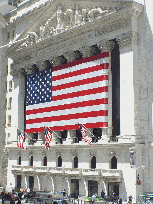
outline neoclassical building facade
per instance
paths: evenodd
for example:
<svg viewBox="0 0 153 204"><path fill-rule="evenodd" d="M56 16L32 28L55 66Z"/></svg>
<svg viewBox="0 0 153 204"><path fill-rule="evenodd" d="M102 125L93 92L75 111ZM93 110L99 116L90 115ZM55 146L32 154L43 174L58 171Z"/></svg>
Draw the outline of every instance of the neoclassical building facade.
<svg viewBox="0 0 153 204"><path fill-rule="evenodd" d="M6 73L7 77L6 112L6 126L5 130L6 138L6 150L8 159L7 178L7 183L6 188L9 192L13 188L19 189L28 188L32 190L42 190L58 192L65 188L67 193L74 197L78 197L82 199L95 193L99 195L103 188L107 196L112 196L113 191L122 197L123 201L127 201L129 195L132 195L134 204L138 201L138 196L146 193L153 192L152 171L152 98L152 66L151 52L152 36L145 13L144 6L132 1L122 1L100 0L94 1L88 0L83 2L79 1L54 0L52 1L25 1L19 4L16 9L12 10L10 14L5 16L6 24L2 31L6 45L4 48L4 57L8 67ZM84 61L86 63L92 59L99 59L98 56L103 56L108 53L107 60L109 60L108 77L108 102L107 106L108 110L107 125L102 125L102 123L96 123L98 119L91 123L95 125L88 126L87 135L93 138L91 146L84 142L78 126L63 129L57 128L53 133L49 152L45 147L44 133L42 128L37 128L33 130L28 129L26 118L27 82L28 76L44 70L58 70L62 73L63 68L72 64L75 66ZM17 147L17 129L21 130L26 132L24 145L28 146L26 151ZM141 180L141 185L137 185L137 180Z"/></svg>

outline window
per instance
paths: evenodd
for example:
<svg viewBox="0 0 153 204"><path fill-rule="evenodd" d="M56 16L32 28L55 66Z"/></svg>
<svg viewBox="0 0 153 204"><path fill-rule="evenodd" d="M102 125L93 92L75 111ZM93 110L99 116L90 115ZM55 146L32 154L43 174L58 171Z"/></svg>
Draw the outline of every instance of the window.
<svg viewBox="0 0 153 204"><path fill-rule="evenodd" d="M80 143L78 142L82 140L82 135L80 129L76 129L76 138L77 138L75 142L76 143Z"/></svg>
<svg viewBox="0 0 153 204"><path fill-rule="evenodd" d="M78 157L76 155L74 158L74 168L78 168Z"/></svg>
<svg viewBox="0 0 153 204"><path fill-rule="evenodd" d="M67 137L67 130L63 130L65 131L61 131L61 137L60 142L62 145L64 140L65 141Z"/></svg>
<svg viewBox="0 0 153 204"><path fill-rule="evenodd" d="M11 115L8 115L8 124L7 122L8 127L11 127Z"/></svg>
<svg viewBox="0 0 153 204"><path fill-rule="evenodd" d="M114 155L111 160L111 169L117 169L117 159Z"/></svg>
<svg viewBox="0 0 153 204"><path fill-rule="evenodd" d="M19 156L18 159L18 165L21 165L21 156Z"/></svg>
<svg viewBox="0 0 153 204"><path fill-rule="evenodd" d="M42 165L47 166L47 157L45 155L44 160L44 164Z"/></svg>
<svg viewBox="0 0 153 204"><path fill-rule="evenodd" d="M31 156L30 159L30 166L33 166L33 156Z"/></svg>
<svg viewBox="0 0 153 204"><path fill-rule="evenodd" d="M11 110L12 106L12 97L10 97L8 103L8 110Z"/></svg>
<svg viewBox="0 0 153 204"><path fill-rule="evenodd" d="M11 93L12 89L12 80L10 80L9 83L9 90Z"/></svg>
<svg viewBox="0 0 153 204"><path fill-rule="evenodd" d="M94 169L96 168L96 157L94 155L91 160L91 168Z"/></svg>
<svg viewBox="0 0 153 204"><path fill-rule="evenodd" d="M62 167L62 159L60 155L58 158L58 167Z"/></svg>
<svg viewBox="0 0 153 204"><path fill-rule="evenodd" d="M92 137L92 142L95 143L93 142L98 142L98 139L101 139L102 133L102 128L94 128L93 131L93 135L96 137Z"/></svg>

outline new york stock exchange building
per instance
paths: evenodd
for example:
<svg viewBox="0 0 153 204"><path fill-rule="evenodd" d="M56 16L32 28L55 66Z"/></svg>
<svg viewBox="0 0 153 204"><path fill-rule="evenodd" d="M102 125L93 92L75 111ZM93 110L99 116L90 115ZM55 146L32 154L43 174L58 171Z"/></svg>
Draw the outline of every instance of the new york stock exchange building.
<svg viewBox="0 0 153 204"><path fill-rule="evenodd" d="M91 0L79 1L68 0L36 1L31 0L22 2L5 17L6 23L3 33L7 45L5 49L5 60L8 64L7 76L6 113L6 126L5 130L6 140L6 147L8 161L6 189L21 189L40 190L59 192L64 189L69 196L83 199L96 193L100 196L102 189L107 197L114 193L121 196L123 201L127 202L129 196L132 195L134 204L139 201L139 195L153 192L153 173L152 124L152 80L153 72L151 43L152 37L144 6L132 1ZM44 131L44 127L52 134L47 149ZM23 144L20 135L25 132L25 136ZM84 133L80 131L79 124Z"/></svg>

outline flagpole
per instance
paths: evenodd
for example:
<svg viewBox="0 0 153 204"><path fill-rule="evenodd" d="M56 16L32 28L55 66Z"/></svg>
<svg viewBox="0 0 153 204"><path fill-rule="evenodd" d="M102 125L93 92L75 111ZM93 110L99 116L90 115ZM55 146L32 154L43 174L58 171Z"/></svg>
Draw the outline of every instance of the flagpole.
<svg viewBox="0 0 153 204"><path fill-rule="evenodd" d="M61 138L61 137L57 135L56 132L55 132L51 129L49 127L45 127L47 128L54 133L55 133L55 135L59 138Z"/></svg>
<svg viewBox="0 0 153 204"><path fill-rule="evenodd" d="M28 137L33 140L34 139L30 137L32 136L30 136L26 133L20 129L15 126L17 129L23 133Z"/></svg>
<svg viewBox="0 0 153 204"><path fill-rule="evenodd" d="M82 124L83 127L88 131L89 131L90 134L95 137L93 134L94 133L90 133L92 132L88 129Z"/></svg>

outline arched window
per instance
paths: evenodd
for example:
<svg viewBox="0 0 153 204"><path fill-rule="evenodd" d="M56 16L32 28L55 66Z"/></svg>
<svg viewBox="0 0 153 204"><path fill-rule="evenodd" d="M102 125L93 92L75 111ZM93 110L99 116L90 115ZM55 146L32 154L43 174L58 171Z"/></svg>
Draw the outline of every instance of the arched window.
<svg viewBox="0 0 153 204"><path fill-rule="evenodd" d="M94 155L91 160L91 168L95 169L96 167L96 157Z"/></svg>
<svg viewBox="0 0 153 204"><path fill-rule="evenodd" d="M60 155L58 158L58 167L62 167L62 159Z"/></svg>
<svg viewBox="0 0 153 204"><path fill-rule="evenodd" d="M19 156L18 159L18 165L21 165L21 156Z"/></svg>
<svg viewBox="0 0 153 204"><path fill-rule="evenodd" d="M44 156L44 166L47 166L47 158L48 157Z"/></svg>
<svg viewBox="0 0 153 204"><path fill-rule="evenodd" d="M30 159L30 166L33 166L33 156L31 156Z"/></svg>
<svg viewBox="0 0 153 204"><path fill-rule="evenodd" d="M111 160L111 169L117 169L117 159L114 155Z"/></svg>
<svg viewBox="0 0 153 204"><path fill-rule="evenodd" d="M78 157L76 155L74 158L74 168L78 168Z"/></svg>

